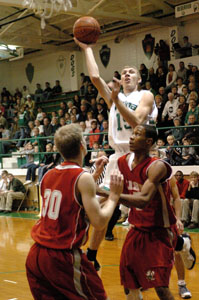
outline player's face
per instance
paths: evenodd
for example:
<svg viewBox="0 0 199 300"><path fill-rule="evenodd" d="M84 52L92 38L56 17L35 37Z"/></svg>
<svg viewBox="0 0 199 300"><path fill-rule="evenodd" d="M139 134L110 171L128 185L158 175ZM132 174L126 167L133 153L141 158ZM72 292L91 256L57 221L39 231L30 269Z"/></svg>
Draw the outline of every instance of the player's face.
<svg viewBox="0 0 199 300"><path fill-rule="evenodd" d="M198 176L194 176L196 175L190 177L190 181L191 181L196 185L198 182Z"/></svg>
<svg viewBox="0 0 199 300"><path fill-rule="evenodd" d="M130 138L130 142L129 143L130 147L130 151L132 151L132 152L140 150L141 152L144 148L146 151L146 145L147 147L146 141L145 128L140 125L139 125L137 126L136 126L132 135Z"/></svg>
<svg viewBox="0 0 199 300"><path fill-rule="evenodd" d="M177 172L175 175L175 177L177 181L181 181L183 178L183 174L182 176L181 172Z"/></svg>
<svg viewBox="0 0 199 300"><path fill-rule="evenodd" d="M127 89L134 90L137 86L140 80L140 78L138 74L138 71L134 68L128 67L130 68L125 68L122 70L121 77L121 83L123 87Z"/></svg>

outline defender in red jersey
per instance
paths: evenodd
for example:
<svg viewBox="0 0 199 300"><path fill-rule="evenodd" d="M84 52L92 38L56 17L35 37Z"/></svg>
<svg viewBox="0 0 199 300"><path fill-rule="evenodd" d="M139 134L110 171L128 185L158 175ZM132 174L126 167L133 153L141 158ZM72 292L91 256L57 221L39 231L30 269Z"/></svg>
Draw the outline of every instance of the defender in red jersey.
<svg viewBox="0 0 199 300"><path fill-rule="evenodd" d="M96 170L93 176L82 169L83 160L87 152L81 129L77 124L71 124L60 128L55 134L55 143L58 150L64 158L64 163L46 173L41 183L41 194L43 202L41 214L41 218L35 225L32 230L32 237L36 243L31 248L27 258L26 265L27 275L31 291L35 300L47 299L50 300L60 300L64 299L77 300L83 299L94 300L98 299L103 300L108 299L102 283L92 263L87 258L80 248L87 241L89 222L98 229L103 229L107 224L116 206L123 188L123 177L117 169L111 176L111 191L108 199L101 207L96 197L95 181L100 175L105 163L107 163L107 157L102 157L96 163Z"/></svg>
<svg viewBox="0 0 199 300"><path fill-rule="evenodd" d="M121 195L122 199L122 203L127 205L131 208L129 218L129 222L133 225L126 237L122 251L120 266L121 281L124 286L127 300L135 300L139 299L139 288L155 288L159 299L167 299L172 300L174 299L168 287L170 275L174 260L174 248L176 241L176 219L169 202L169 198L167 194L167 181L171 174L171 169L170 165L163 161L149 157L149 150L157 138L156 130L152 126L140 125L135 127L134 132L130 139L130 149L134 154L134 159L131 153L121 157L118 161L119 168L124 177L124 191L125 195Z"/></svg>

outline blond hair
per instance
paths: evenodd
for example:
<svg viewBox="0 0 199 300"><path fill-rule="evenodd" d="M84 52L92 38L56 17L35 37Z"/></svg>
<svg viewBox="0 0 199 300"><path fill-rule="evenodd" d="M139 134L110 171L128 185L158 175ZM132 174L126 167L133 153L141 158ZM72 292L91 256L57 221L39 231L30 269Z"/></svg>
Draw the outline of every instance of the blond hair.
<svg viewBox="0 0 199 300"><path fill-rule="evenodd" d="M198 177L199 175L196 171L193 171L190 173L190 177Z"/></svg>
<svg viewBox="0 0 199 300"><path fill-rule="evenodd" d="M56 132L54 138L55 144L57 149L65 159L73 159L77 157L79 155L80 151L80 146L83 139L82 130L79 124L70 124L59 128Z"/></svg>

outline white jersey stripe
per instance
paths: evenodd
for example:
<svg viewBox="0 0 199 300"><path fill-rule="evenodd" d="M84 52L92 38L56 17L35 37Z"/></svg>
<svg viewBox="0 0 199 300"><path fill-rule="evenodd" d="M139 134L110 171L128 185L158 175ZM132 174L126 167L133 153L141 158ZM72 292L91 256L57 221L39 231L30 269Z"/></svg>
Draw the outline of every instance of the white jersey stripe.
<svg viewBox="0 0 199 300"><path fill-rule="evenodd" d="M82 289L81 282L81 256L78 250L76 249L73 250L74 256L74 275L73 280L74 278L74 284L75 288L79 295L83 297L83 299L88 299L86 295L84 293Z"/></svg>
<svg viewBox="0 0 199 300"><path fill-rule="evenodd" d="M59 165L55 167L56 169L60 170L73 169L80 168L80 166L74 165L70 165L62 166L64 165Z"/></svg>

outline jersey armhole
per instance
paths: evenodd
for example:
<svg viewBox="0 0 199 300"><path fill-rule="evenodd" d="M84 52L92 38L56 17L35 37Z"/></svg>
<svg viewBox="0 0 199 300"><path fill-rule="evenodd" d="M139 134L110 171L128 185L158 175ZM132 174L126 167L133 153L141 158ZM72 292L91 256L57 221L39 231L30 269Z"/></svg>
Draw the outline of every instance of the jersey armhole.
<svg viewBox="0 0 199 300"><path fill-rule="evenodd" d="M163 162L166 166L167 170L167 176L166 178L162 178L160 182L161 183L163 183L170 179L172 176L173 171L172 170L171 166L165 161L161 159L156 159L158 160L155 160L150 164L146 170L146 175L148 178L148 171L152 164L158 161L159 161Z"/></svg>
<svg viewBox="0 0 199 300"><path fill-rule="evenodd" d="M78 194L77 188L77 184L80 177L83 173L88 172L84 170L78 175L78 177L76 179L74 186L74 192L73 190L74 198L75 200L78 205L82 208L83 208L83 205L80 193Z"/></svg>

